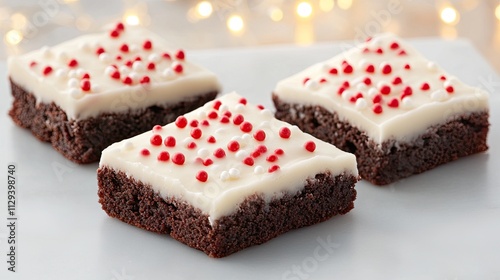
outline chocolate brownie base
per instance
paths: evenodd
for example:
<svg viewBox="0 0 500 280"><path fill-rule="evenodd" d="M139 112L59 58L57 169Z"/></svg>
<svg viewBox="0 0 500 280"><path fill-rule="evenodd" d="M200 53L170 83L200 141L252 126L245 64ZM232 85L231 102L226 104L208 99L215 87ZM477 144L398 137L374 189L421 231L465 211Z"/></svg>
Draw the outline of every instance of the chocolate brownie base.
<svg viewBox="0 0 500 280"><path fill-rule="evenodd" d="M342 215L353 209L356 196L354 185L358 179L354 176L345 174L334 176L328 173L318 174L313 178L309 178L305 183L305 188L294 194L288 194L266 203L261 196L255 195L248 197L234 214L220 218L212 226L209 222L208 216L187 203L174 198L161 197L158 193L152 190L151 186L135 180L124 173L107 167L102 167L98 169L99 201L108 215L135 226L151 231L164 234L168 234L175 239L191 247L202 251L211 257L220 258L231 254L250 246L261 244L281 234L293 229L311 225L324 221L335 215Z"/></svg>
<svg viewBox="0 0 500 280"><path fill-rule="evenodd" d="M206 93L174 104L169 104L162 106L151 106L144 109L119 113L103 113L98 116L82 120L69 119L64 111L53 102L49 104L37 103L35 96L10 80L14 102L9 114L18 126L29 129L39 140L51 143L53 147L67 158L79 164L91 163L99 160L102 150L113 143L134 136L150 129L156 124L166 124L172 122L178 116L198 108L216 97L217 92Z"/></svg>
<svg viewBox="0 0 500 280"><path fill-rule="evenodd" d="M320 106L306 106L298 104L292 104L282 101L277 95L273 94L273 99L276 109L276 118L298 126L304 131L322 140L330 143L345 151L356 155L359 173L361 177L377 185L385 185L414 174L418 174L443 164L465 156L488 150L487 141L487 136L489 128L489 112L479 112L458 116L443 124L430 127L415 140L407 143L401 143L393 139L385 141L380 145L369 138L366 133L352 126L348 122L340 120L336 113L331 113Z"/></svg>

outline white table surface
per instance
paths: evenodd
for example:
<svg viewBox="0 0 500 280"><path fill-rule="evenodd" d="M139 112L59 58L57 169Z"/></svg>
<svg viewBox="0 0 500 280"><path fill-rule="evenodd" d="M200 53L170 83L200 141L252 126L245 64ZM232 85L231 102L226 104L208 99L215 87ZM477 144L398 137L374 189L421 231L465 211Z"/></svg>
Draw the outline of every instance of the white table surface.
<svg viewBox="0 0 500 280"><path fill-rule="evenodd" d="M491 96L491 130L489 136L490 150L486 153L465 158L382 188L362 181L357 184L358 197L353 211L320 224L290 232L259 246L255 246L222 259L213 259L166 236L147 232L108 217L97 202L96 164L78 166L65 159L45 143L38 142L27 130L16 127L7 115L11 100L7 82L5 62L0 64L1 89L0 110L0 144L2 172L6 173L8 162L17 162L18 188L18 264L16 273L7 272L7 220L6 175L2 176L0 202L0 279L106 279L121 280L144 279L441 279L500 279L500 154L499 107L500 81L488 63L465 41L444 41L436 39L422 39L413 41L416 48L468 83L496 91ZM203 64L218 74L226 91L236 90L251 101L271 106L270 93L277 81L311 64L328 58L341 51L339 43L304 47L286 46L188 52L192 59ZM320 246L326 242L332 242L329 251Z"/></svg>

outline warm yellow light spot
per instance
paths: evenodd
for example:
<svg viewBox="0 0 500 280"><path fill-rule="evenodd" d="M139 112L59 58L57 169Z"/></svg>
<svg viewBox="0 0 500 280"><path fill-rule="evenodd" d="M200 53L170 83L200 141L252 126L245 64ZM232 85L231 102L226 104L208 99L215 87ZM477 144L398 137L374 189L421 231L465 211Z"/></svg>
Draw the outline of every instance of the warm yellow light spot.
<svg viewBox="0 0 500 280"><path fill-rule="evenodd" d="M12 28L15 29L21 30L25 28L27 24L27 20L25 16L23 14L19 13L15 13L10 16L10 17L12 24Z"/></svg>
<svg viewBox="0 0 500 280"><path fill-rule="evenodd" d="M353 0L338 0L337 3L339 7L340 8L344 10L346 10L350 8L351 8L352 4L353 4Z"/></svg>
<svg viewBox="0 0 500 280"><path fill-rule="evenodd" d="M500 4L498 4L495 10L495 15L498 20L500 20Z"/></svg>
<svg viewBox="0 0 500 280"><path fill-rule="evenodd" d="M334 1L332 0L320 0L319 2L319 6L322 11L327 12L331 11L334 7Z"/></svg>
<svg viewBox="0 0 500 280"><path fill-rule="evenodd" d="M11 45L16 45L20 43L23 39L23 36L21 32L17 30L11 30L6 33L4 38L7 43Z"/></svg>
<svg viewBox="0 0 500 280"><path fill-rule="evenodd" d="M306 18L311 16L313 9L310 3L308 2L303 1L298 4L297 7L296 11L299 16L303 18Z"/></svg>
<svg viewBox="0 0 500 280"><path fill-rule="evenodd" d="M196 10L198 15L202 18L208 18L213 12L213 8L212 4L208 1L200 1L196 6Z"/></svg>
<svg viewBox="0 0 500 280"><path fill-rule="evenodd" d="M138 16L135 14L129 14L125 16L125 22L129 25L138 25L140 24L140 20Z"/></svg>
<svg viewBox="0 0 500 280"><path fill-rule="evenodd" d="M451 7L445 7L445 8L441 10L440 17L443 22L450 25L454 25L458 23L459 19L459 14L457 10L455 8Z"/></svg>
<svg viewBox="0 0 500 280"><path fill-rule="evenodd" d="M64 3L73 3L78 2L78 0L63 0Z"/></svg>
<svg viewBox="0 0 500 280"><path fill-rule="evenodd" d="M269 16L273 21L277 22L282 20L283 18L283 12L280 8L274 7L273 7L269 9Z"/></svg>
<svg viewBox="0 0 500 280"><path fill-rule="evenodd" d="M242 31L244 27L244 22L241 16L237 15L233 15L229 17L227 21L227 26L229 30L235 33L238 33Z"/></svg>

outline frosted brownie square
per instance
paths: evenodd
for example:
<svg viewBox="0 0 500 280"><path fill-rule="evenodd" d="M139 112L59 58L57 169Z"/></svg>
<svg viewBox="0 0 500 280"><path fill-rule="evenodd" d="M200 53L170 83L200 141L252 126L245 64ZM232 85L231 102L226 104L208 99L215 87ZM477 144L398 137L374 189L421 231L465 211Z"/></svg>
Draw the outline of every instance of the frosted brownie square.
<svg viewBox="0 0 500 280"><path fill-rule="evenodd" d="M181 49L172 48L160 37L143 28L123 25L118 23L105 32L98 34L85 35L52 47L47 47L18 56L9 58L8 69L14 101L9 114L17 125L31 130L32 134L42 141L50 142L55 149L71 160L78 163L88 163L98 161L102 150L112 143L142 133L157 123L165 124L174 120L177 116L190 111L215 98L220 88L219 82L214 74L191 62L185 52Z"/></svg>
<svg viewBox="0 0 500 280"><path fill-rule="evenodd" d="M353 208L356 195L354 186L358 179L355 156L300 131L297 127L275 119L270 111L248 103L245 99L234 92L207 103L202 107L177 118L175 122L164 126L156 126L150 131L112 145L103 151L98 171L99 201L108 215L130 224L150 231L166 234L213 257L223 257L250 246L261 244L287 231L325 221L335 215L345 214Z"/></svg>
<svg viewBox="0 0 500 280"><path fill-rule="evenodd" d="M406 42L391 34L385 34L369 39L365 42L324 62L316 64L295 75L280 81L273 92L273 100L277 110L277 118L299 126L302 130L355 155L361 177L377 185L384 185L412 175L417 174L462 157L488 150L487 137L489 126L488 94L482 90L466 85L420 54Z"/></svg>

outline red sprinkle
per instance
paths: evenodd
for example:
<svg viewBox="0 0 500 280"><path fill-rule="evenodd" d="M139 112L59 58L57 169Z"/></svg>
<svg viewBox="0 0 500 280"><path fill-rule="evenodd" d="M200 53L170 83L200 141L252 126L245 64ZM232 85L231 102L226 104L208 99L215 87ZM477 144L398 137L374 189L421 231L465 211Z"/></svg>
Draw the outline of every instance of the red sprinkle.
<svg viewBox="0 0 500 280"><path fill-rule="evenodd" d="M36 66L38 63L35 61L31 61L30 64L31 69L32 68Z"/></svg>
<svg viewBox="0 0 500 280"><path fill-rule="evenodd" d="M401 99L405 98L407 96L411 96L413 92L412 88L408 86L403 90L403 94L401 95Z"/></svg>
<svg viewBox="0 0 500 280"><path fill-rule="evenodd" d="M236 115L233 119L233 124L238 125L239 125L244 121L244 117L240 114Z"/></svg>
<svg viewBox="0 0 500 280"><path fill-rule="evenodd" d="M229 123L230 121L230 120L227 116L223 116L220 121L222 123Z"/></svg>
<svg viewBox="0 0 500 280"><path fill-rule="evenodd" d="M373 103L380 103L382 100L382 96L380 94L376 94L373 98L373 100L372 98Z"/></svg>
<svg viewBox="0 0 500 280"><path fill-rule="evenodd" d="M119 22L118 24L117 22L116 28L117 30L122 31L126 28L125 27L123 23Z"/></svg>
<svg viewBox="0 0 500 280"><path fill-rule="evenodd" d="M90 75L87 73L85 73L82 77L82 79L90 79Z"/></svg>
<svg viewBox="0 0 500 280"><path fill-rule="evenodd" d="M162 130L162 126L160 125L155 125L152 130L154 131L152 132L156 131L158 131Z"/></svg>
<svg viewBox="0 0 500 280"><path fill-rule="evenodd" d="M224 114L226 117L230 118L232 115L233 114L229 111L225 111Z"/></svg>
<svg viewBox="0 0 500 280"><path fill-rule="evenodd" d="M110 37L115 38L117 38L119 35L119 31L117 30L112 30L110 33Z"/></svg>
<svg viewBox="0 0 500 280"><path fill-rule="evenodd" d="M222 104L223 103L219 100L216 100L214 103L213 107L215 110L219 110L219 109Z"/></svg>
<svg viewBox="0 0 500 280"><path fill-rule="evenodd" d="M206 182L208 179L208 175L206 171L199 171L196 176L197 179L201 182Z"/></svg>
<svg viewBox="0 0 500 280"><path fill-rule="evenodd" d="M260 152L261 153L266 153L267 151L267 147L264 145L259 145L256 150Z"/></svg>
<svg viewBox="0 0 500 280"><path fill-rule="evenodd" d="M197 120L193 120L190 122L190 126L193 127L198 127L199 123Z"/></svg>
<svg viewBox="0 0 500 280"><path fill-rule="evenodd" d="M398 99L394 98L395 99L390 100L388 104L389 107L395 108L399 107L399 103Z"/></svg>
<svg viewBox="0 0 500 280"><path fill-rule="evenodd" d="M281 149L279 148L275 150L274 153L278 155L283 155L284 153L285 152Z"/></svg>
<svg viewBox="0 0 500 280"><path fill-rule="evenodd" d="M130 60L128 60L128 62L127 60L125 64L126 66L131 68L133 66L133 62Z"/></svg>
<svg viewBox="0 0 500 280"><path fill-rule="evenodd" d="M180 60L184 60L185 58L185 54L183 50L178 50L175 55L176 58Z"/></svg>
<svg viewBox="0 0 500 280"><path fill-rule="evenodd" d="M223 149L219 148L218 149L214 151L214 156L218 158L222 158L225 157L225 153Z"/></svg>
<svg viewBox="0 0 500 280"><path fill-rule="evenodd" d="M171 59L171 55L168 53L166 52L162 54L162 57L169 60Z"/></svg>
<svg viewBox="0 0 500 280"><path fill-rule="evenodd" d="M262 105L260 104L256 106L257 108L261 110L265 109L266 108Z"/></svg>
<svg viewBox="0 0 500 280"><path fill-rule="evenodd" d="M339 94L337 95L342 95L342 94L345 90L345 88L344 87L340 87L337 92Z"/></svg>
<svg viewBox="0 0 500 280"><path fill-rule="evenodd" d="M430 89L430 87L428 83L423 83L421 86L421 90L424 90L425 91Z"/></svg>
<svg viewBox="0 0 500 280"><path fill-rule="evenodd" d="M371 85L372 83L371 79L368 77L367 77L362 81L367 85Z"/></svg>
<svg viewBox="0 0 500 280"><path fill-rule="evenodd" d="M96 54L99 55L105 52L104 48L100 47L96 50Z"/></svg>
<svg viewBox="0 0 500 280"><path fill-rule="evenodd" d="M390 46L390 48L394 50L394 49L398 49L400 47L398 43L397 42L393 42Z"/></svg>
<svg viewBox="0 0 500 280"><path fill-rule="evenodd" d="M146 50L151 50L152 48L152 42L150 40L146 40L143 44L143 48Z"/></svg>
<svg viewBox="0 0 500 280"><path fill-rule="evenodd" d="M252 157L248 157L244 159L243 163L249 166L253 166L254 164L254 159Z"/></svg>
<svg viewBox="0 0 500 280"><path fill-rule="evenodd" d="M375 51L379 54L383 54L383 50L380 48L379 48Z"/></svg>
<svg viewBox="0 0 500 280"><path fill-rule="evenodd" d="M165 162L169 160L170 156L168 152L166 151L162 151L162 153L161 151L157 157L158 161L161 161Z"/></svg>
<svg viewBox="0 0 500 280"><path fill-rule="evenodd" d="M147 69L150 70L155 70L156 68L155 63L154 62L150 62L149 64L148 62Z"/></svg>
<svg viewBox="0 0 500 280"><path fill-rule="evenodd" d="M319 83L324 83L328 82L327 79L323 78L322 77L319 81Z"/></svg>
<svg viewBox="0 0 500 280"><path fill-rule="evenodd" d="M268 172L271 173L272 173L279 170L281 168L277 165L272 165L274 166L269 167Z"/></svg>
<svg viewBox="0 0 500 280"><path fill-rule="evenodd" d="M374 104L373 108L373 112L376 114L381 114L383 111L383 109L381 105L377 103L375 104Z"/></svg>
<svg viewBox="0 0 500 280"><path fill-rule="evenodd" d="M204 126L209 126L210 122L209 124L208 120L204 120L200 123Z"/></svg>
<svg viewBox="0 0 500 280"><path fill-rule="evenodd" d="M207 142L212 143L216 143L216 140L214 136L210 136L207 140Z"/></svg>
<svg viewBox="0 0 500 280"><path fill-rule="evenodd" d="M331 68L329 71L330 74L334 75L338 74L338 70L335 68Z"/></svg>
<svg viewBox="0 0 500 280"><path fill-rule="evenodd" d="M47 76L48 75L53 71L53 68L50 66L46 66L43 70L43 75Z"/></svg>
<svg viewBox="0 0 500 280"><path fill-rule="evenodd" d="M253 127L251 123L247 122L243 122L240 126L240 129L244 132L248 132L252 131Z"/></svg>
<svg viewBox="0 0 500 280"><path fill-rule="evenodd" d="M191 135L194 139L198 139L201 138L202 134L202 130L198 128L194 128L193 130L192 128L190 135L191 133Z"/></svg>
<svg viewBox="0 0 500 280"><path fill-rule="evenodd" d="M449 93L453 93L454 92L454 88L452 86L448 86L447 88L446 86L446 91Z"/></svg>
<svg viewBox="0 0 500 280"><path fill-rule="evenodd" d="M183 71L183 66L180 64L174 64L173 66L173 70L177 73L182 73Z"/></svg>
<svg viewBox="0 0 500 280"><path fill-rule="evenodd" d="M392 72L392 68L389 64L385 64L382 68L382 73L388 75L386 74L390 74Z"/></svg>
<svg viewBox="0 0 500 280"><path fill-rule="evenodd" d="M129 50L129 48L127 44L122 44L120 48L121 51L124 52L128 52Z"/></svg>
<svg viewBox="0 0 500 280"><path fill-rule="evenodd" d="M163 140L161 136L159 135L153 135L150 139L150 143L155 146L160 146L162 144Z"/></svg>
<svg viewBox="0 0 500 280"><path fill-rule="evenodd" d="M380 91L383 95L387 95L391 93L391 87L387 85L383 85L380 89Z"/></svg>
<svg viewBox="0 0 500 280"><path fill-rule="evenodd" d="M304 78L303 82L304 86L310 79L311 78L308 77Z"/></svg>
<svg viewBox="0 0 500 280"><path fill-rule="evenodd" d="M183 165L185 161L185 156L181 153L177 153L175 154L174 154L172 158L172 162L178 165Z"/></svg>
<svg viewBox="0 0 500 280"><path fill-rule="evenodd" d="M367 73L373 73L375 72L375 68L374 66L370 64L370 65L367 66L365 70Z"/></svg>
<svg viewBox="0 0 500 280"><path fill-rule="evenodd" d="M149 156L150 155L150 151L147 149L142 149L141 151L141 155L145 156Z"/></svg>
<svg viewBox="0 0 500 280"><path fill-rule="evenodd" d="M274 155L269 155L266 159L266 161L270 162L274 162L279 159L278 158L277 156L273 154Z"/></svg>
<svg viewBox="0 0 500 280"><path fill-rule="evenodd" d="M352 73L354 69L353 68L350 64L345 64L343 67L343 72L347 74L348 74Z"/></svg>
<svg viewBox="0 0 500 280"><path fill-rule="evenodd" d="M447 79L446 76L442 75L440 78L440 80L445 81Z"/></svg>
<svg viewBox="0 0 500 280"><path fill-rule="evenodd" d="M115 71L111 73L111 77L114 79L120 79L120 75L121 76L119 71Z"/></svg>
<svg viewBox="0 0 500 280"><path fill-rule="evenodd" d="M309 141L305 143L304 146L305 149L310 152L314 152L316 148L316 144L313 141Z"/></svg>
<svg viewBox="0 0 500 280"><path fill-rule="evenodd" d="M208 118L213 119L217 119L218 115L217 112L213 111L212 111L208 114Z"/></svg>
<svg viewBox="0 0 500 280"><path fill-rule="evenodd" d="M349 88L350 86L350 84L347 80L343 82L342 86L345 88Z"/></svg>
<svg viewBox="0 0 500 280"><path fill-rule="evenodd" d="M176 143L176 139L172 136L167 136L164 141L164 145L168 147L175 147Z"/></svg>
<svg viewBox="0 0 500 280"><path fill-rule="evenodd" d="M402 83L402 79L398 76L393 79L392 84L397 85Z"/></svg>
<svg viewBox="0 0 500 280"><path fill-rule="evenodd" d="M238 151L240 147L240 144L236 141L230 141L227 146L228 150L234 152Z"/></svg>
<svg viewBox="0 0 500 280"><path fill-rule="evenodd" d="M253 136L254 136L254 138L258 141L264 141L266 137L266 135L264 131L263 130L259 130L255 132Z"/></svg>
<svg viewBox="0 0 500 280"><path fill-rule="evenodd" d="M90 91L91 89L91 84L89 80L87 79L85 79L81 81L81 89L84 91Z"/></svg>
<svg viewBox="0 0 500 280"><path fill-rule="evenodd" d="M150 83L150 78L147 76L145 76L141 78L140 82L141 84Z"/></svg>
<svg viewBox="0 0 500 280"><path fill-rule="evenodd" d="M239 101L240 104L246 105L247 104L247 100L245 98L241 98Z"/></svg>
<svg viewBox="0 0 500 280"><path fill-rule="evenodd" d="M211 166L209 165L213 164L213 160L209 158L207 159L204 161L203 160L203 165L206 166Z"/></svg>
<svg viewBox="0 0 500 280"><path fill-rule="evenodd" d="M404 69L409 70L411 69L411 66L408 64L407 63L404 67Z"/></svg>
<svg viewBox="0 0 500 280"><path fill-rule="evenodd" d="M401 50L398 54L398 55L403 56L407 54L405 50Z"/></svg>
<svg viewBox="0 0 500 280"><path fill-rule="evenodd" d="M291 134L291 130L287 127L283 127L279 130L279 134L281 138L286 139L290 138Z"/></svg>
<svg viewBox="0 0 500 280"><path fill-rule="evenodd" d="M71 68L78 66L78 63L76 59L71 59L68 63L68 67L72 67Z"/></svg>
<svg viewBox="0 0 500 280"><path fill-rule="evenodd" d="M130 85L131 85L133 81L132 80L132 79L128 76L124 78L122 82L125 84Z"/></svg>
<svg viewBox="0 0 500 280"><path fill-rule="evenodd" d="M196 143L194 142L190 142L189 144L188 142L187 148L189 149L193 149L197 147Z"/></svg>
<svg viewBox="0 0 500 280"><path fill-rule="evenodd" d="M178 128L182 128L186 127L187 124L187 120L184 116L180 116L176 119L175 123Z"/></svg>

